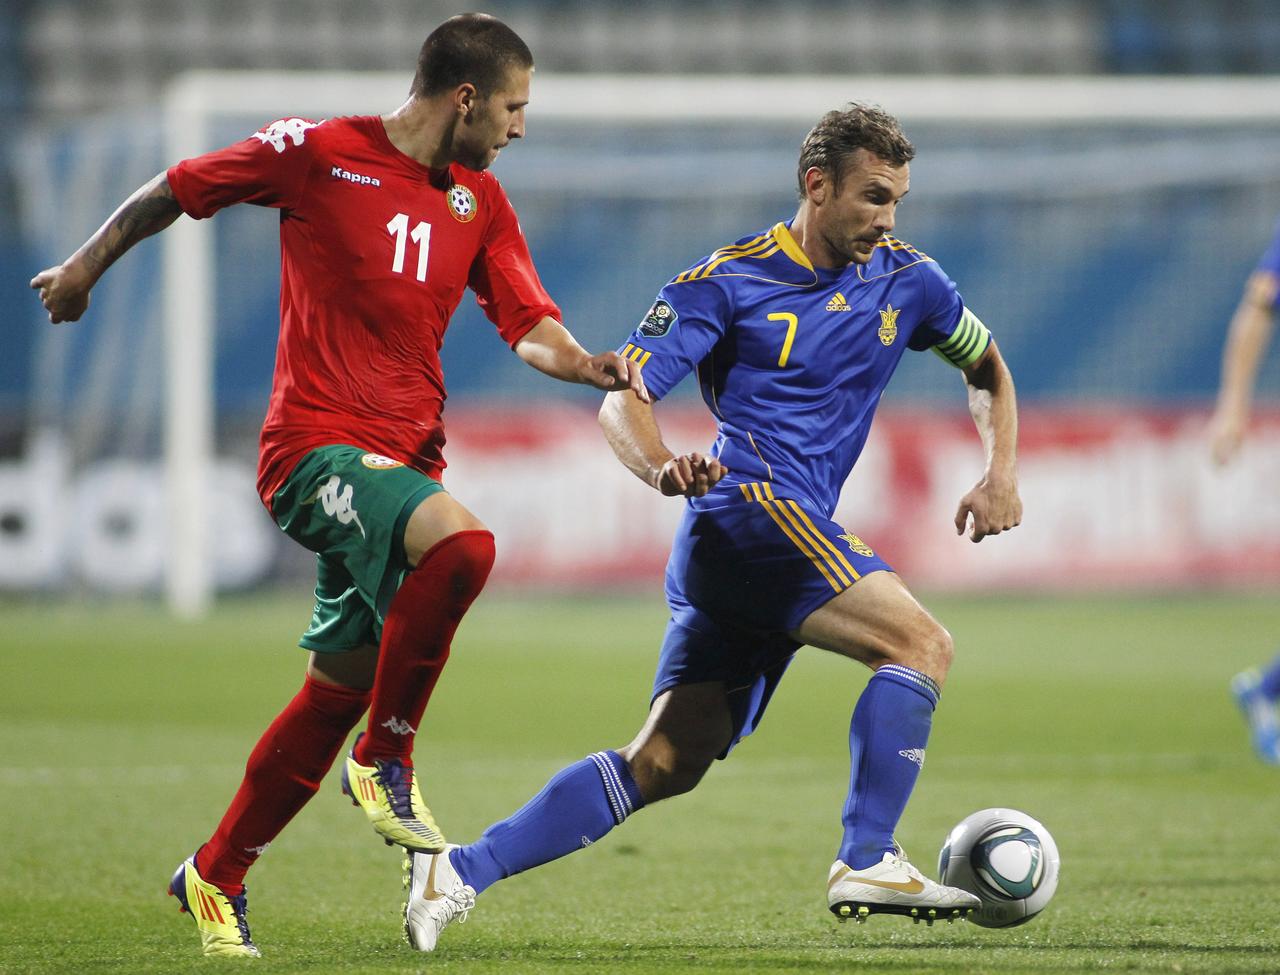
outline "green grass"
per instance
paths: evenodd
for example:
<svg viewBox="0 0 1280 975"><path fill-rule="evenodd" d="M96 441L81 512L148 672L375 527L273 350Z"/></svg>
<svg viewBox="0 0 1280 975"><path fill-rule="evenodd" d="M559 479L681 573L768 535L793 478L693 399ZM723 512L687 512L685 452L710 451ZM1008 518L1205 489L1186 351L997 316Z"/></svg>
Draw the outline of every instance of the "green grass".
<svg viewBox="0 0 1280 975"><path fill-rule="evenodd" d="M917 790L898 837L930 874L942 837L966 813L992 804L1023 808L1051 827L1064 859L1061 886L1048 911L1027 926L1004 931L876 918L864 926L836 924L825 909L824 880L835 850L847 775L846 722L866 674L844 660L805 650L783 684L762 728L688 796L646 810L591 849L504 883L483 895L468 924L449 929L435 955L419 956L399 941L399 863L339 795L334 774L250 876L252 930L266 957L253 968L264 972L827 972L966 973L1134 971L1227 973L1280 971L1280 771L1254 761L1225 685L1232 672L1265 658L1280 637L1280 609L1273 598L1210 596L1168 598L930 600L960 647ZM178 626L149 606L0 605L0 786L0 972L187 972L221 967L198 956L194 927L163 894L170 871L213 829L257 736L299 684L304 654L291 647L309 609L300 597L230 601L208 623ZM453 838L468 839L524 801L558 768L594 750L626 743L642 720L664 614L660 599L516 599L488 594L465 624L420 736L419 761L433 808Z"/></svg>

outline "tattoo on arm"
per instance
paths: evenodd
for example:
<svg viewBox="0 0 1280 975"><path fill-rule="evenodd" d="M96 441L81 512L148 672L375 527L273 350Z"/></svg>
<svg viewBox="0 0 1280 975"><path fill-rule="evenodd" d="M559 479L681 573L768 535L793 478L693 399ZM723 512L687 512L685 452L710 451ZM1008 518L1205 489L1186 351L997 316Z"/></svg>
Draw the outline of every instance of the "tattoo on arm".
<svg viewBox="0 0 1280 975"><path fill-rule="evenodd" d="M167 174L162 172L132 194L108 219L81 249L80 255L96 275L100 275L136 243L168 227L182 212L167 179Z"/></svg>

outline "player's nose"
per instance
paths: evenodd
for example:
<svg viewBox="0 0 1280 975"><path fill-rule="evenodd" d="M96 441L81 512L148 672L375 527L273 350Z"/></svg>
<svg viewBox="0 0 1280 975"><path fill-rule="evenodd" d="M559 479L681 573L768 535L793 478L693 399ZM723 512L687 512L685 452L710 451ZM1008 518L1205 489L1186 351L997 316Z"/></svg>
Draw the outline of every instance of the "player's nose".
<svg viewBox="0 0 1280 975"><path fill-rule="evenodd" d="M516 139L523 138L525 131L525 121L523 108L514 114L508 132L509 139Z"/></svg>

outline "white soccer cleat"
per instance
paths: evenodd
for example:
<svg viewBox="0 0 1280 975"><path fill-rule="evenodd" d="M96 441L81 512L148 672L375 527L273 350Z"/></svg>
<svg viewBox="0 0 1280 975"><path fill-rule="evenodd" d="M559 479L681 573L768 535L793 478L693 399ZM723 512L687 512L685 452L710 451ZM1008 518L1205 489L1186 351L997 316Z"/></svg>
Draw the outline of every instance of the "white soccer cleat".
<svg viewBox="0 0 1280 975"><path fill-rule="evenodd" d="M885 854L880 862L862 870L854 870L838 859L832 866L828 880L828 901L831 912L842 921L851 918L861 922L872 914L885 913L912 917L917 923L922 920L931 925L935 920L963 920L982 905L979 898L959 888L944 886L926 878L908 860L900 848Z"/></svg>
<svg viewBox="0 0 1280 975"><path fill-rule="evenodd" d="M405 932L407 940L417 950L429 952L434 950L441 932L454 920L464 923L477 898L475 890L460 879L449 859L449 851L458 848L456 844L449 844L443 852L432 854L409 852L404 862L405 872L404 882L410 894L405 908Z"/></svg>

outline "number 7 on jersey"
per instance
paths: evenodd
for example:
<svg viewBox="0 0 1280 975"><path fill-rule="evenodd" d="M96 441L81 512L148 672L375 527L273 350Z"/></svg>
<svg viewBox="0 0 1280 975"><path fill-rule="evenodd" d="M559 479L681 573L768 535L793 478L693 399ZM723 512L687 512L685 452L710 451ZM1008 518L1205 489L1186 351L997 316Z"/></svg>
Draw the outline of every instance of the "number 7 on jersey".
<svg viewBox="0 0 1280 975"><path fill-rule="evenodd" d="M785 367L792 347L798 324L798 319L795 314L786 312L769 313L767 317L769 321L784 321L789 323L778 363L778 367Z"/></svg>
<svg viewBox="0 0 1280 975"><path fill-rule="evenodd" d="M405 239L410 239L418 245L418 258L416 272L416 279L421 282L425 282L426 278L431 225L421 221L409 232L409 215L399 212L387 225L387 230L395 237L395 252L393 262L393 273L403 273L407 243Z"/></svg>

